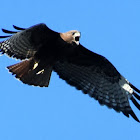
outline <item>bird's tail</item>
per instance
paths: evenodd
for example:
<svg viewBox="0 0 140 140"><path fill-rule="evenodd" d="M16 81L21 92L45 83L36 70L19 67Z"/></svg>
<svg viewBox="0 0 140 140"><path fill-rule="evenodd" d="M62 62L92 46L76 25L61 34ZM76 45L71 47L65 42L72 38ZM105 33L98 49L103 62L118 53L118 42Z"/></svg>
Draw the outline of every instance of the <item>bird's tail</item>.
<svg viewBox="0 0 140 140"><path fill-rule="evenodd" d="M39 65L40 64L36 62L32 59L28 59L30 60L26 60L22 62L7 67L12 74L16 76L15 77L22 81L24 83L30 85L38 86L43 87L48 87L52 71L52 66L48 65L49 66L42 67Z"/></svg>

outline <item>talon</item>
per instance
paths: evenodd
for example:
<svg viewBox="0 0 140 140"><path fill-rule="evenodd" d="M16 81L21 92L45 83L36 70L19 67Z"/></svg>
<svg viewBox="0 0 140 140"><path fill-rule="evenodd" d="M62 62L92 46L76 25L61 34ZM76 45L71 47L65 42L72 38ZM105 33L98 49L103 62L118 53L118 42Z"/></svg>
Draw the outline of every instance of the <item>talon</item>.
<svg viewBox="0 0 140 140"><path fill-rule="evenodd" d="M43 68L42 70L37 73L36 74L36 75L43 74L44 70Z"/></svg>
<svg viewBox="0 0 140 140"><path fill-rule="evenodd" d="M38 62L35 62L34 67L33 65L33 70L37 68L38 64Z"/></svg>

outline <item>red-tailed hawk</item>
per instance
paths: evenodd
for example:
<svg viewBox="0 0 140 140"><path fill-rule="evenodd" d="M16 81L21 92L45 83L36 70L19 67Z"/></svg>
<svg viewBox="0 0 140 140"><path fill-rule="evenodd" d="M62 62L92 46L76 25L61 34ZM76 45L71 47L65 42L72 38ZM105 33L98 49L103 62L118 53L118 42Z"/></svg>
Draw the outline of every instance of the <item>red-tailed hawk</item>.
<svg viewBox="0 0 140 140"><path fill-rule="evenodd" d="M54 31L50 29L44 24L39 24L26 29L15 26L14 27L18 31L11 31L3 29L2 28L3 32L11 34L7 36L0 36L0 38L7 38L7 40L0 42L0 51L3 55L5 52L8 56L23 60L23 61L17 64L8 67L9 71L13 74L25 84L43 87L48 87L52 71L55 71L59 76L61 78L71 85L82 91L97 100L100 104L108 106L110 108L112 108L118 112L122 112L125 116L129 117L130 114L135 120L139 122L137 117L131 108L129 101L131 100L140 111L140 106L136 100L136 99L140 100L140 96L136 93L140 93L140 91L122 76L110 62L104 57L89 50L82 46L79 42L80 36L80 31L74 30L64 33L59 33Z"/></svg>

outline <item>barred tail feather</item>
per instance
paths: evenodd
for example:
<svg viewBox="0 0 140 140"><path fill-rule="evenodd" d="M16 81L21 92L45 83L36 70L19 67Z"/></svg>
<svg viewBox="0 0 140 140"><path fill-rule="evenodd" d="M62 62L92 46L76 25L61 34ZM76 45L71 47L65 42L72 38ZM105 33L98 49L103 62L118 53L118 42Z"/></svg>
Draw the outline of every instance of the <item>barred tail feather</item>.
<svg viewBox="0 0 140 140"><path fill-rule="evenodd" d="M12 74L16 76L15 77L22 81L24 83L30 85L38 86L43 87L48 87L52 71L52 67L51 66L47 66L44 68L43 69L39 66L38 65L35 69L34 67L35 61L32 59L28 59L30 60L26 60L17 64L10 66L7 67Z"/></svg>
<svg viewBox="0 0 140 140"><path fill-rule="evenodd" d="M6 67L9 69L9 73L10 71L13 75L17 76L15 77L20 79L21 77L26 75L27 73L28 75L28 72L31 68L32 67L31 64L33 65L31 61L32 60L26 60L24 61L13 65Z"/></svg>

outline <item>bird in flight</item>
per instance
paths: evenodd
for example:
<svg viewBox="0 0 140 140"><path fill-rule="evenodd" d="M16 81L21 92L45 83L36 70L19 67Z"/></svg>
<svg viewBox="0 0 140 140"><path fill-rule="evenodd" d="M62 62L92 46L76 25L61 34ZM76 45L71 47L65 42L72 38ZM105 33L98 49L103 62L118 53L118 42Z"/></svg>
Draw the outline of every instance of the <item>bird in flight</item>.
<svg viewBox="0 0 140 140"><path fill-rule="evenodd" d="M106 58L87 49L79 43L81 34L78 30L73 30L63 33L56 32L50 29L44 24L38 24L26 29L15 26L13 26L17 31L11 31L4 29L1 30L8 35L4 36L0 36L0 38L6 38L6 40L0 42L0 52L14 58L22 60L20 63L12 65L7 67L11 73L25 84L43 87L48 87L52 71L56 72L60 78L64 80L69 84L79 90L82 90L83 93L87 94L97 100L101 105L105 105L113 109L118 112L122 112L125 116L129 117L131 115L136 121L140 122L130 106L130 100L140 111L140 106L137 100L140 100L140 96L138 94L140 90L138 89L122 76L117 70Z"/></svg>

